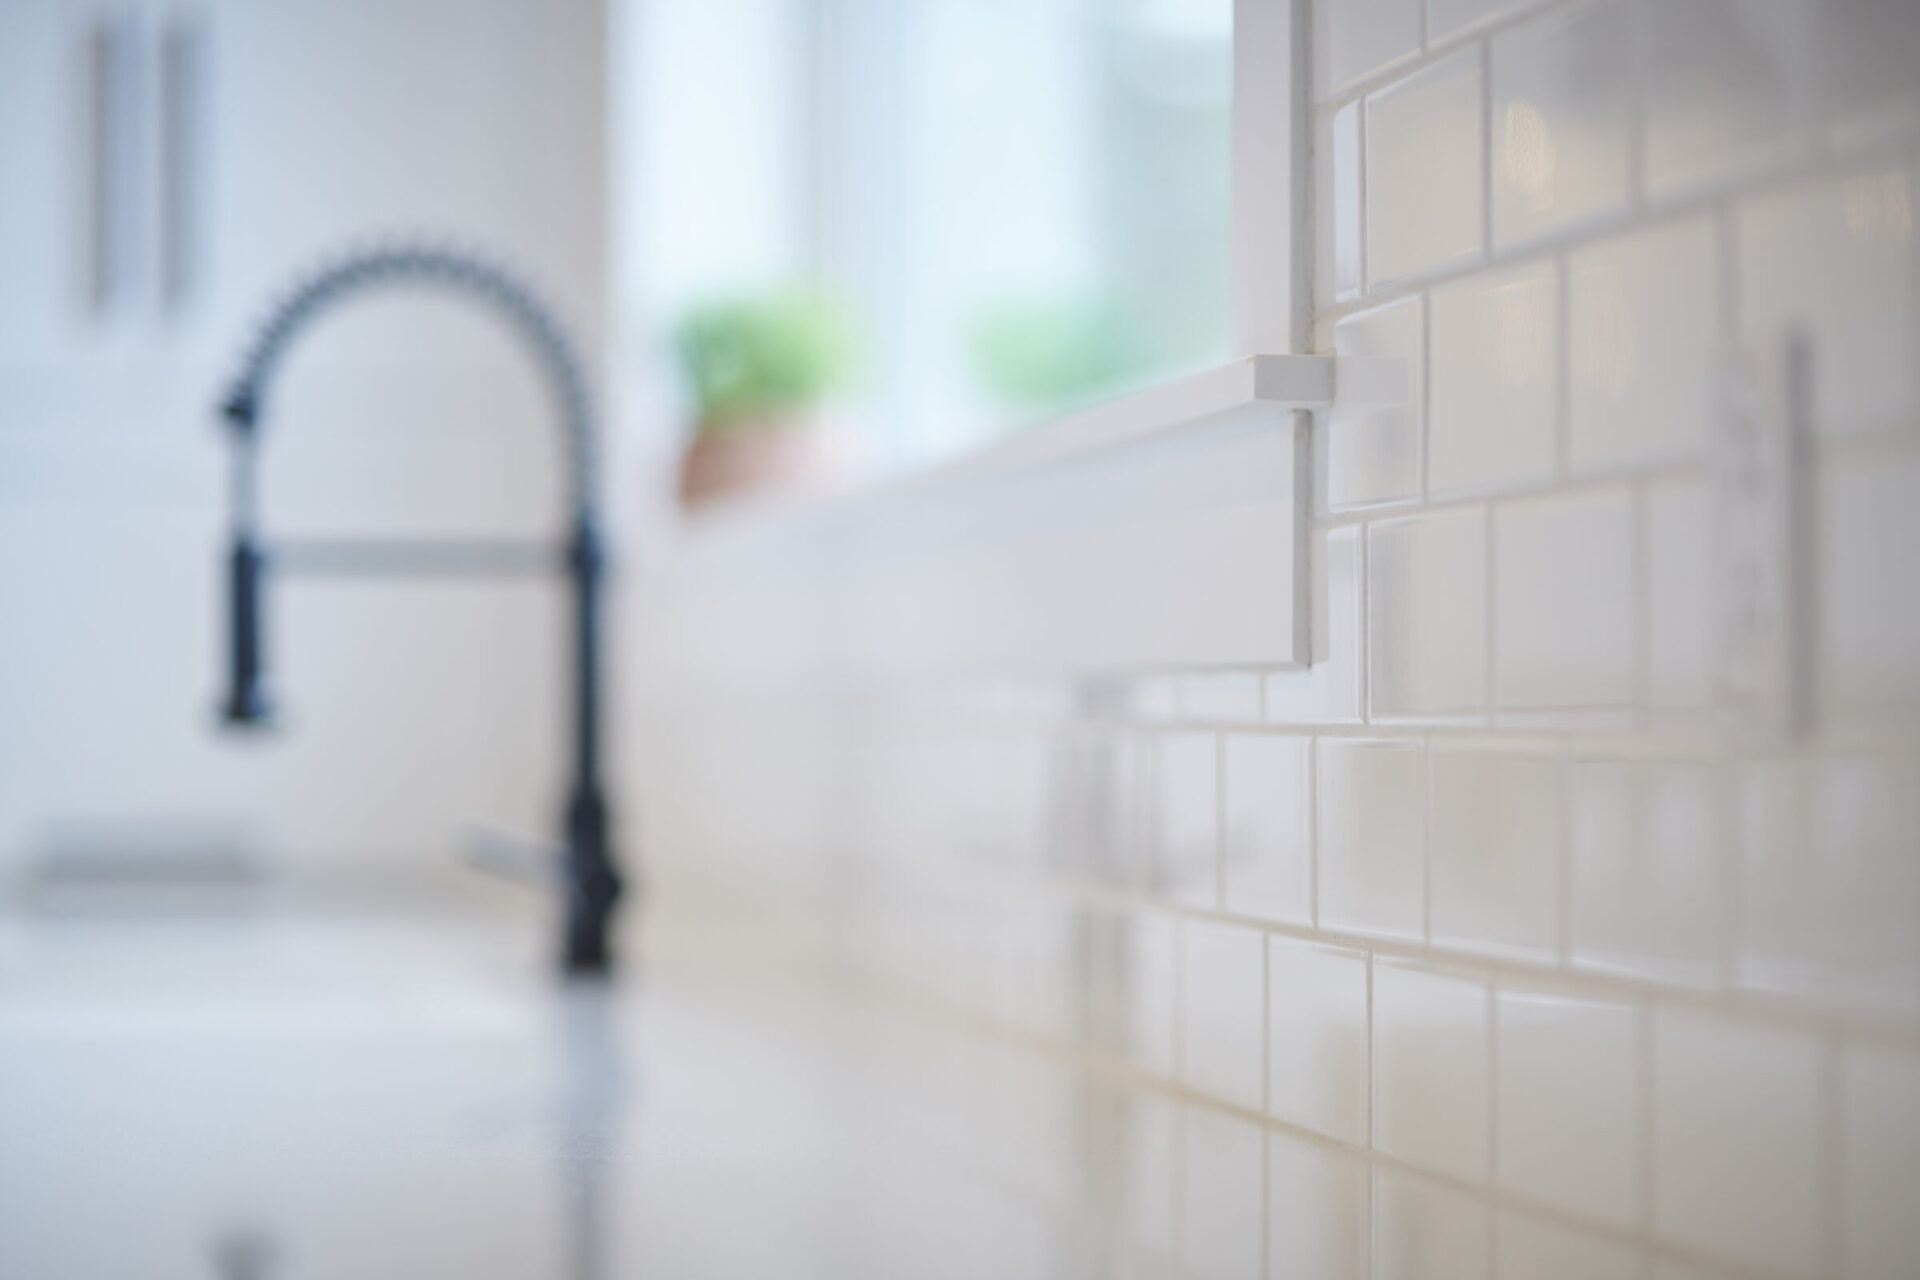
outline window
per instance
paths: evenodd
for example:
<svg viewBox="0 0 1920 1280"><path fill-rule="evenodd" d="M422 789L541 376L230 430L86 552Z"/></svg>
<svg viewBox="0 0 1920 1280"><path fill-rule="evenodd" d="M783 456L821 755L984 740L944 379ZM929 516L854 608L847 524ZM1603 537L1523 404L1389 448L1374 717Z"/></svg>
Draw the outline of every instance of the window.
<svg viewBox="0 0 1920 1280"><path fill-rule="evenodd" d="M627 215L641 221L631 274L644 328L659 333L680 310L707 296L769 288L795 278L815 281L848 310L863 358L846 407L870 462L881 468L934 460L1078 404L1217 363L1233 354L1230 227L1233 0L636 0L632 102L638 175Z"/></svg>

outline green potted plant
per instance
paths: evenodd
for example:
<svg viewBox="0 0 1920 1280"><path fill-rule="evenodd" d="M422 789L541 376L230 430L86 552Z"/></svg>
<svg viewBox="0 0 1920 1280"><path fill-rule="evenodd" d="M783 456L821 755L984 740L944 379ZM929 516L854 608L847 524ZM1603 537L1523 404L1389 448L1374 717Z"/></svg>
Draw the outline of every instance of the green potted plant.
<svg viewBox="0 0 1920 1280"><path fill-rule="evenodd" d="M682 503L690 507L742 493L817 488L831 481L842 468L841 452L820 419L823 402L843 385L851 365L850 327L842 310L816 291L788 289L760 295L713 302L693 308L674 329L675 348L695 415L694 433L682 459L679 490Z"/></svg>

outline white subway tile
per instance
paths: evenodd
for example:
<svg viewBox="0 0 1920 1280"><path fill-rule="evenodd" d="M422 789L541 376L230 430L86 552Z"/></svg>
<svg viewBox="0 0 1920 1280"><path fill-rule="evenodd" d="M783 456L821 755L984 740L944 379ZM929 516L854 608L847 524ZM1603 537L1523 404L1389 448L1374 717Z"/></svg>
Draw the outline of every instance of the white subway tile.
<svg viewBox="0 0 1920 1280"><path fill-rule="evenodd" d="M1151 789L1149 796L1155 893L1171 901L1203 908L1218 908L1218 744L1212 733L1172 732L1157 736L1151 743Z"/></svg>
<svg viewBox="0 0 1920 1280"><path fill-rule="evenodd" d="M1843 1239L1848 1276L1861 1280L1895 1280L1913 1275L1920 1258L1920 1213L1915 1213L1915 1190L1920 1187L1920 1055L1913 1051L1856 1044L1847 1049L1844 1068L1845 1126L1841 1145L1845 1157Z"/></svg>
<svg viewBox="0 0 1920 1280"><path fill-rule="evenodd" d="M1660 193L1724 177L1781 155L1793 144L1810 111L1812 50L1815 44L1813 0L1666 0L1645 10L1651 26L1645 42L1650 55L1645 151L1648 189Z"/></svg>
<svg viewBox="0 0 1920 1280"><path fill-rule="evenodd" d="M1190 920L1182 923L1182 1079L1190 1088L1242 1108L1259 1111L1263 1106L1266 997L1264 935L1255 929Z"/></svg>
<svg viewBox="0 0 1920 1280"><path fill-rule="evenodd" d="M1256 1280L1262 1273L1263 1168L1265 1158L1262 1130L1250 1122L1199 1106L1184 1108L1183 1250L1187 1273L1202 1280Z"/></svg>
<svg viewBox="0 0 1920 1280"><path fill-rule="evenodd" d="M1642 1280L1644 1259L1631 1248L1616 1241L1568 1228L1540 1218L1510 1210L1501 1210L1496 1221L1496 1275L1517 1280Z"/></svg>
<svg viewBox="0 0 1920 1280"><path fill-rule="evenodd" d="M1806 762L1768 761L1745 765L1739 784L1741 916L1740 976L1743 984L1816 998L1836 1006L1909 1016L1920 1008L1920 864L1912 856L1916 831L1920 831L1920 769L1911 757L1862 755Z"/></svg>
<svg viewBox="0 0 1920 1280"><path fill-rule="evenodd" d="M1430 489L1434 494L1542 482L1553 474L1556 414L1558 277L1552 261L1540 260L1477 275L1434 291L1430 298L1428 458Z"/></svg>
<svg viewBox="0 0 1920 1280"><path fill-rule="evenodd" d="M1415 1175L1375 1166L1373 1179L1374 1215L1374 1280L1486 1280L1490 1273L1490 1207L1484 1198Z"/></svg>
<svg viewBox="0 0 1920 1280"><path fill-rule="evenodd" d="M1267 1190L1268 1280L1367 1280L1369 1216L1367 1165L1350 1155L1272 1131L1268 1135L1268 1186Z"/></svg>
<svg viewBox="0 0 1920 1280"><path fill-rule="evenodd" d="M1714 696L1714 649L1712 607L1716 586L1711 564L1710 515L1705 489L1698 482L1680 481L1650 485L1645 492L1647 595L1647 702L1653 708L1702 710L1709 706Z"/></svg>
<svg viewBox="0 0 1920 1280"><path fill-rule="evenodd" d="M1225 723L1258 723L1262 718L1262 675L1256 672L1209 672L1192 674L1182 677L1179 688L1181 714L1186 720Z"/></svg>
<svg viewBox="0 0 1920 1280"><path fill-rule="evenodd" d="M1318 887L1318 922L1325 928L1420 939L1424 931L1425 860L1425 758L1419 743L1322 739L1316 747Z"/></svg>
<svg viewBox="0 0 1920 1280"><path fill-rule="evenodd" d="M1313 660L1306 670L1275 672L1266 679L1265 704L1269 721L1283 724L1352 723L1360 720L1361 586L1360 528L1352 526L1317 533L1309 551L1311 601L1309 619Z"/></svg>
<svg viewBox="0 0 1920 1280"><path fill-rule="evenodd" d="M1362 226L1360 104L1355 101L1322 118L1316 130L1317 164L1316 214L1318 229L1314 237L1316 259L1315 282L1316 304L1320 306L1358 296L1362 286L1361 262Z"/></svg>
<svg viewBox="0 0 1920 1280"><path fill-rule="evenodd" d="M1180 1106L1162 1095L1146 1090L1129 1090L1126 1095L1124 1128L1120 1137L1121 1162L1121 1193L1127 1233L1134 1242L1162 1256L1172 1255L1176 1240L1174 1216L1180 1135Z"/></svg>
<svg viewBox="0 0 1920 1280"><path fill-rule="evenodd" d="M1812 342L1814 414L1818 430L1840 430L1902 418L1914 407L1914 181L1907 169L1883 169L1797 187L1748 202L1739 211L1736 224L1741 341L1762 354L1782 343L1790 330L1801 329Z"/></svg>
<svg viewBox="0 0 1920 1280"><path fill-rule="evenodd" d="M1428 39L1430 43L1456 36L1470 28L1485 24L1541 0L1428 0Z"/></svg>
<svg viewBox="0 0 1920 1280"><path fill-rule="evenodd" d="M1920 84L1912 70L1920 61L1920 7L1907 0L1826 0L1820 28L1820 89L1823 106L1830 121L1850 133L1884 133L1891 127L1910 126L1920 118Z"/></svg>
<svg viewBox="0 0 1920 1280"><path fill-rule="evenodd" d="M1488 986L1485 980L1376 960L1374 967L1374 1141L1378 1149L1418 1165L1472 1181L1488 1176L1489 1116Z"/></svg>
<svg viewBox="0 0 1920 1280"><path fill-rule="evenodd" d="M1920 696L1920 592L1911 588L1913 567L1920 562L1920 461L1880 458L1832 464L1824 469L1817 503L1821 527L1818 587L1821 613L1818 649L1826 698L1845 703L1876 705Z"/></svg>
<svg viewBox="0 0 1920 1280"><path fill-rule="evenodd" d="M1497 1002L1497 1167L1499 1184L1515 1192L1627 1228L1636 1220L1639 1182L1639 1090L1638 1012L1628 1005L1503 989Z"/></svg>
<svg viewBox="0 0 1920 1280"><path fill-rule="evenodd" d="M1716 281L1718 273L1715 229L1703 216L1576 249L1569 260L1570 328L1569 460L1575 472L1699 457L1705 452L1715 408L1714 383L1720 345Z"/></svg>
<svg viewBox="0 0 1920 1280"><path fill-rule="evenodd" d="M1323 7L1315 12L1315 91L1323 98L1376 71L1419 53L1421 34L1420 0L1348 0Z"/></svg>
<svg viewBox="0 0 1920 1280"><path fill-rule="evenodd" d="M1367 270L1370 283L1418 274L1470 259L1482 253L1482 162L1483 150L1480 54L1471 47L1442 60L1368 99L1365 132Z"/></svg>
<svg viewBox="0 0 1920 1280"><path fill-rule="evenodd" d="M1714 767L1686 762L1625 763L1586 761L1568 766L1568 822L1571 872L1572 954L1576 964L1693 984L1710 984L1717 976L1723 931L1722 817Z"/></svg>
<svg viewBox="0 0 1920 1280"><path fill-rule="evenodd" d="M1558 951L1562 812L1560 765L1544 744L1525 752L1436 742L1430 749L1430 932L1436 945L1530 953L1537 958L1552 958Z"/></svg>
<svg viewBox="0 0 1920 1280"><path fill-rule="evenodd" d="M1378 523L1368 529L1368 565L1370 708L1375 718L1484 715L1486 695L1486 515L1476 507Z"/></svg>
<svg viewBox="0 0 1920 1280"><path fill-rule="evenodd" d="M1125 1025L1124 1037L1132 1064L1149 1074L1172 1079L1175 1069L1175 1034L1178 998L1179 944L1178 925L1168 917L1145 913L1132 916L1124 971L1121 976Z"/></svg>
<svg viewBox="0 0 1920 1280"><path fill-rule="evenodd" d="M1422 482L1424 403L1424 332L1422 299L1415 297L1343 319L1335 325L1333 339L1337 355L1395 359L1405 362L1409 401L1399 406L1335 406L1330 414L1327 435L1327 504L1333 510L1418 498Z"/></svg>
<svg viewBox="0 0 1920 1280"><path fill-rule="evenodd" d="M1368 1141L1368 975L1365 955L1280 937L1269 938L1268 1108L1271 1114L1292 1123L1361 1147Z"/></svg>
<svg viewBox="0 0 1920 1280"><path fill-rule="evenodd" d="M1630 148L1633 43L1630 8L1612 1L1562 10L1495 35L1491 43L1491 157L1493 234L1496 246L1506 246L1626 207L1631 194Z"/></svg>
<svg viewBox="0 0 1920 1280"><path fill-rule="evenodd" d="M1820 1264L1823 1208L1820 1045L1809 1035L1669 1008L1655 1014L1655 1223L1660 1234L1749 1265L1793 1273L1811 1272Z"/></svg>
<svg viewBox="0 0 1920 1280"><path fill-rule="evenodd" d="M1632 500L1624 489L1507 504L1495 510L1496 697L1502 708L1621 707L1631 702L1633 678L1633 621Z"/></svg>
<svg viewBox="0 0 1920 1280"><path fill-rule="evenodd" d="M1293 736L1232 734L1223 739L1224 796L1223 873L1225 907L1228 912L1299 924L1312 921L1312 878L1309 779L1310 739Z"/></svg>

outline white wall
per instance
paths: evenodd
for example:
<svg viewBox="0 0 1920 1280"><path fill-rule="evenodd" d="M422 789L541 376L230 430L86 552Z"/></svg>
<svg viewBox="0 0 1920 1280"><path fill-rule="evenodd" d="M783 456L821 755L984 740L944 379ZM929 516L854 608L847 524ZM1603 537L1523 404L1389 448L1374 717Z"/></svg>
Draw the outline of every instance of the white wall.
<svg viewBox="0 0 1920 1280"><path fill-rule="evenodd" d="M1146 1108L1173 1112L1172 1139L1126 1148L1130 1249L1143 1272L1210 1275L1908 1275L1920 1265L1911 1194L1920 1172L1920 625L1911 569L1920 545L1914 202L1920 152L1920 11L1901 3L1325 1L1314 12L1319 349L1406 357L1418 394L1407 410L1319 422L1313 537L1315 661L1309 671L1195 670L1147 677L777 685L690 694L673 669L652 673L645 761L650 844L663 899L769 900L976 1027L1033 1036L1117 1070ZM1812 560L1813 728L1796 738L1739 727L1716 605L1731 596L1713 505L1720 372L1743 353L1765 361L1797 326L1814 354ZM1060 1204L1011 1161L1008 1176L1038 1206Z"/></svg>
<svg viewBox="0 0 1920 1280"><path fill-rule="evenodd" d="M214 729L225 634L220 586L226 452L212 412L238 353L272 301L325 256L380 234L428 233L490 250L528 276L568 321L597 374L604 334L604 14L598 0L145 5L130 9L149 38L180 12L201 14L210 52L198 238L205 268L183 306L164 307L149 274L104 314L86 306L83 47L99 5L33 0L0 10L0 186L9 192L0 228L0 665L0 862L33 857L57 831L116 823L159 830L180 822L239 822L277 859L309 866L445 857L457 821L477 815L545 832L559 806L562 622L554 586L425 584L276 584L269 610L271 662L287 725L272 738L234 740ZM268 532L466 531L510 536L553 528L560 509L555 423L525 357L494 321L434 298L375 299L323 322L287 368L265 428Z"/></svg>

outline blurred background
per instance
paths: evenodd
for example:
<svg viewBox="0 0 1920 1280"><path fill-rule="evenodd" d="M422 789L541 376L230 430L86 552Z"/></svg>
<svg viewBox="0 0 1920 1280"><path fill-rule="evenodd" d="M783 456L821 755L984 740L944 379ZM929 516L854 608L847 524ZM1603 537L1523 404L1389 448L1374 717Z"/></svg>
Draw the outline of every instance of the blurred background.
<svg viewBox="0 0 1920 1280"><path fill-rule="evenodd" d="M1920 1270L1920 418L1914 194L1920 163L1920 4L1870 0L0 0L0 1277L759 1276L1895 1277ZM409 244L470 253L521 280L566 330L595 396L597 509L607 537L603 778L627 886L611 978L560 978L573 638L562 574L274 573L263 607L273 726L225 727L232 438L220 406L261 326L306 278L355 254ZM477 539L557 559L573 518L557 404L515 331L455 290L390 287L328 307L290 348L261 414L258 506L266 547L307 539Z"/></svg>

